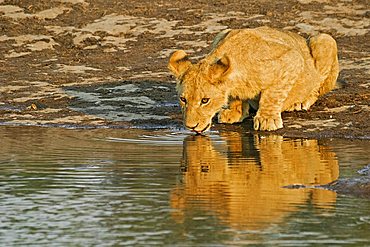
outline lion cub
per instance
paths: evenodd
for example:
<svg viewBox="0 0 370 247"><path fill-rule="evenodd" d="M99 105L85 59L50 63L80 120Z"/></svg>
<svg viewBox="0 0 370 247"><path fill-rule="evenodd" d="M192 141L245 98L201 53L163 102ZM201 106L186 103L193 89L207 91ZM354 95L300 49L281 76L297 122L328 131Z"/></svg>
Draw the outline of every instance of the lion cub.
<svg viewBox="0 0 370 247"><path fill-rule="evenodd" d="M201 134L211 127L212 119L217 112L219 123L233 123L240 122L248 116L249 106L248 100L253 99L259 103L254 105L258 110L254 119L254 129L272 131L283 127L281 111L308 110L320 96L332 90L335 86L339 71L336 42L330 35L322 34L312 37L307 41L302 37L293 33L280 31L266 27L261 27L253 29L227 30L217 35L210 53L196 64L192 64L188 59L187 54L181 50L174 52L170 58L168 66L178 80L177 89L183 113L184 123L187 128Z"/></svg>

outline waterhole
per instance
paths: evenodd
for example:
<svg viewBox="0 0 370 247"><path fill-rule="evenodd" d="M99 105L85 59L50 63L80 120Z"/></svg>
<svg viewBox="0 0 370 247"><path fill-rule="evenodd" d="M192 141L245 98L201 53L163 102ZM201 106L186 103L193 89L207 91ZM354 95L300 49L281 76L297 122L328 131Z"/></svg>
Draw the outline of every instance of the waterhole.
<svg viewBox="0 0 370 247"><path fill-rule="evenodd" d="M362 167L370 163L368 142L360 142L341 140L324 140L291 139L273 135L265 136L226 131L214 131L206 136L194 136L187 132L109 129L74 129L0 126L0 242L6 246L35 244L39 246L64 246L77 245L90 246L135 245L226 246L231 245L316 246L329 244L363 246L369 243L370 211L370 200L341 195L329 190L315 189L313 185L323 185L340 178L350 178ZM290 189L283 187L292 184L307 185L306 189Z"/></svg>

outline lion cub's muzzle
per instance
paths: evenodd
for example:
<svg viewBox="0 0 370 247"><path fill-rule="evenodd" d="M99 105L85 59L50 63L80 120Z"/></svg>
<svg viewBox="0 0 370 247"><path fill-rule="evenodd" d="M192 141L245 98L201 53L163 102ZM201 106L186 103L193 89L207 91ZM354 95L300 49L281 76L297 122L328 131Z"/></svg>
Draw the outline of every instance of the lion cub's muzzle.
<svg viewBox="0 0 370 247"><path fill-rule="evenodd" d="M186 124L185 125L186 128L192 131L198 133L196 134L200 134L206 131L210 128L211 124L211 123L208 124L204 127L199 125L199 123L198 123L194 126L190 126Z"/></svg>

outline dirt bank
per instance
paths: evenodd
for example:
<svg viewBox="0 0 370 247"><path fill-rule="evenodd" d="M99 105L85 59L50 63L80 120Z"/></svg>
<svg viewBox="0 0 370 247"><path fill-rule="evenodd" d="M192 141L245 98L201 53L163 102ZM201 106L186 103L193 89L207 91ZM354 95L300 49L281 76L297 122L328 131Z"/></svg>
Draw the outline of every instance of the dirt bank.
<svg viewBox="0 0 370 247"><path fill-rule="evenodd" d="M134 126L159 128L180 127L181 121L174 89L174 82L166 68L167 59L170 53L177 49L185 49L196 59L208 52L208 46L217 32L226 28L246 28L264 25L298 32L304 36L323 31L334 36L338 42L341 71L339 79L344 86L321 98L309 112L284 113L285 128L277 132L284 135L320 138L335 137L370 139L369 106L370 85L369 80L370 71L369 40L370 13L366 0L354 1L307 0L271 1L191 1L164 0L160 1L112 1L94 0L20 1L0 0L0 124L54 125L130 127ZM241 125L225 126L216 125L215 128L244 128L249 132L251 120Z"/></svg>

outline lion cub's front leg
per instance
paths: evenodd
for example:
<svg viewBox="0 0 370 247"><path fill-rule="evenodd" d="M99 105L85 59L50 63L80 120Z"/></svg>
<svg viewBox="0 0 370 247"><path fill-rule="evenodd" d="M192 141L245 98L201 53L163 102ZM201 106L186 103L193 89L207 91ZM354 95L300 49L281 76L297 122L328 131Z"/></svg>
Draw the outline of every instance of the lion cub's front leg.
<svg viewBox="0 0 370 247"><path fill-rule="evenodd" d="M237 100L238 99L234 99L230 101L227 109L223 109L219 112L218 117L218 122L221 123L229 123L229 124L242 122L249 114L249 105L247 101Z"/></svg>
<svg viewBox="0 0 370 247"><path fill-rule="evenodd" d="M281 117L281 113L283 110L284 103L288 96L289 92L297 78L297 76L292 73L294 75L289 75L289 70L282 79L280 83L269 88L261 93L259 104L259 109L254 119L254 130L264 130L271 131L283 128L283 122Z"/></svg>
<svg viewBox="0 0 370 247"><path fill-rule="evenodd" d="M292 86L292 84L284 82L279 85L280 86L273 87L261 93L261 96L259 104L259 109L254 119L254 130L264 130L271 131L283 128L283 122L281 117L281 113L283 108L284 103Z"/></svg>

